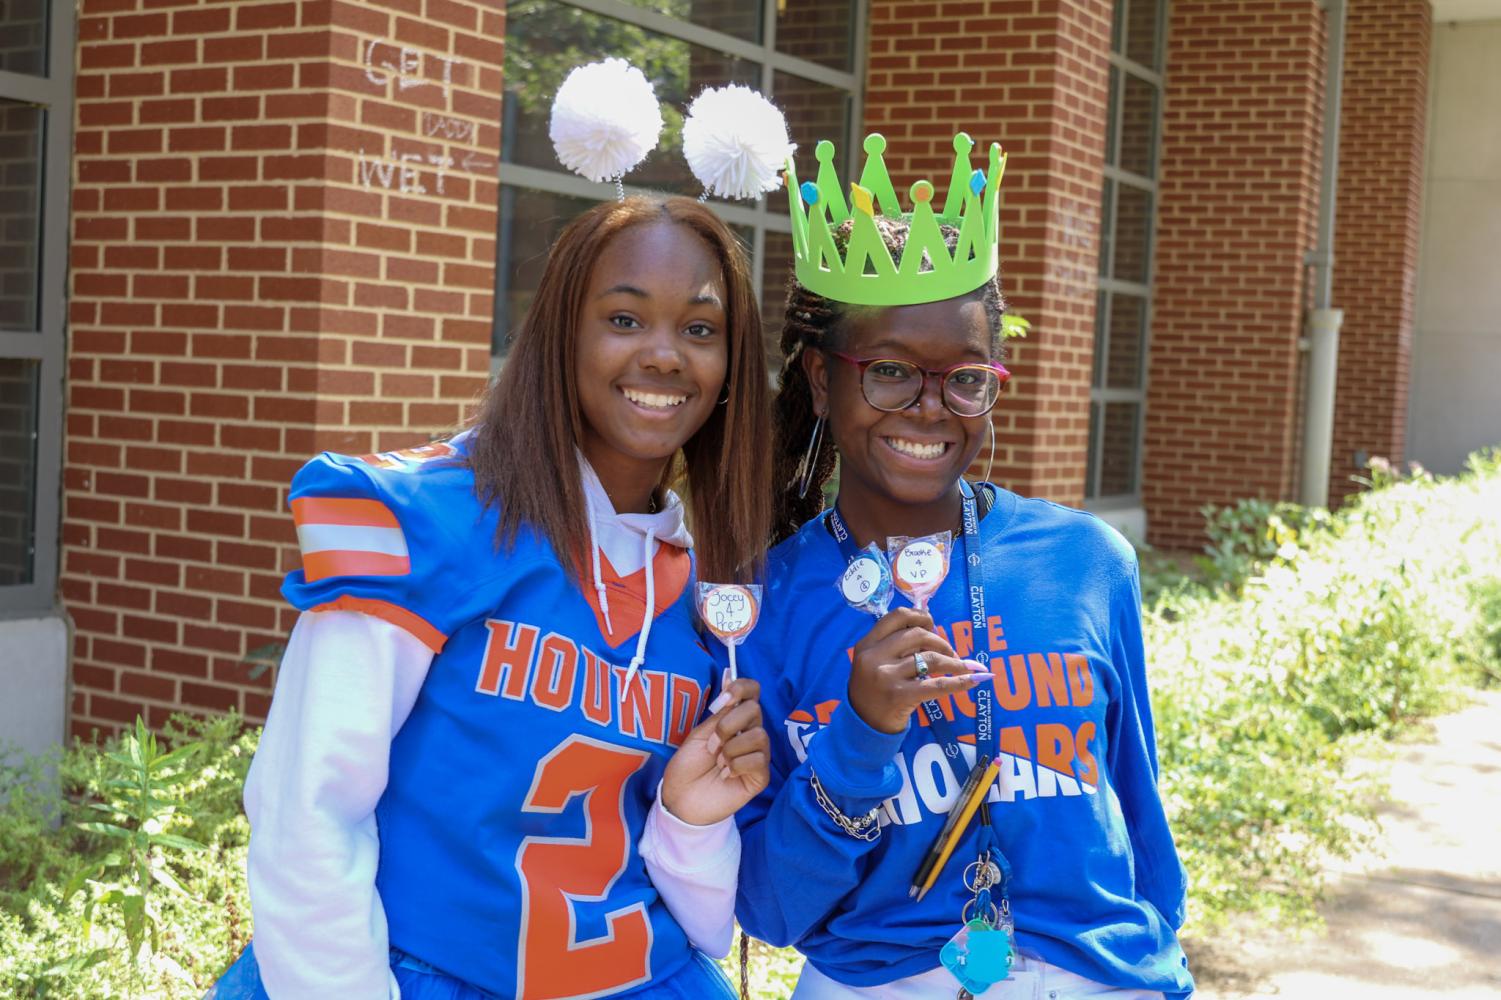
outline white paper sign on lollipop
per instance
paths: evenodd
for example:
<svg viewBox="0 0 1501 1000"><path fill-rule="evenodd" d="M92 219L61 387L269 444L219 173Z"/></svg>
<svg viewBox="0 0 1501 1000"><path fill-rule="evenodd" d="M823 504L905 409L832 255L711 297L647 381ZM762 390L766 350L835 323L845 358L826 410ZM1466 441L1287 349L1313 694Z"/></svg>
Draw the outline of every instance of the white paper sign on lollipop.
<svg viewBox="0 0 1501 1000"><path fill-rule="evenodd" d="M868 613L879 619L887 613L893 592L892 574L887 556L872 542L856 553L839 579L837 585L846 602L854 609Z"/></svg>
<svg viewBox="0 0 1501 1000"><path fill-rule="evenodd" d="M918 537L896 536L887 539L887 551L891 564L894 587L909 599L915 608L925 611L929 600L942 584L948 572L952 542L952 532L945 531L940 533Z"/></svg>
<svg viewBox="0 0 1501 1000"><path fill-rule="evenodd" d="M736 649L757 625L762 591L760 585L698 583L697 604L701 620L727 648L729 660L729 680L737 678Z"/></svg>

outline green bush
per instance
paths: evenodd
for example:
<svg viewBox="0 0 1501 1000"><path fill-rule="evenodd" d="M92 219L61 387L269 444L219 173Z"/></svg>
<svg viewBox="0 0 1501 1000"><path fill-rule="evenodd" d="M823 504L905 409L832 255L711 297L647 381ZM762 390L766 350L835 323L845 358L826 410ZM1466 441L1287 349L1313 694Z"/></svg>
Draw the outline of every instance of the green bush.
<svg viewBox="0 0 1501 1000"><path fill-rule="evenodd" d="M1373 468L1371 488L1334 515L1278 504L1243 503L1210 515L1210 543L1195 574L1164 554L1143 554L1144 576L1152 580L1145 620L1165 798L1191 882L1191 927L1202 932L1239 913L1297 922L1311 917L1327 859L1350 854L1365 842L1372 789L1349 777L1347 761L1363 742L1388 737L1419 716L1448 707L1463 682L1501 682L1501 471L1501 452L1474 456L1468 474L1447 481ZM21 998L200 997L250 936L244 866L248 829L239 796L257 734L232 717L207 721L173 720L162 737L182 755L149 767L151 737L140 731L99 749L82 745L37 761L0 757L0 996ZM788 996L802 963L794 951L751 945L751 996ZM724 966L737 979L737 960Z"/></svg>
<svg viewBox="0 0 1501 1000"><path fill-rule="evenodd" d="M1244 912L1296 920L1310 918L1320 890L1319 872L1330 857L1347 856L1361 845L1373 789L1352 783L1343 764L1361 741L1391 736L1414 718L1452 705L1462 683L1497 674L1501 656L1501 464L1501 453L1474 455L1467 475L1440 481L1420 471L1403 479L1378 466L1370 488L1334 515L1306 513L1290 505L1243 504L1212 515L1205 584L1166 591L1145 613L1164 793L1191 882L1191 919L1202 929Z"/></svg>
<svg viewBox="0 0 1501 1000"><path fill-rule="evenodd" d="M134 997L198 999L249 938L248 902L243 871L249 827L239 809L240 790L255 744L255 735L233 716L209 720L173 719L162 736L175 750L164 755L143 727L97 749L83 744L41 760L7 763L0 774L0 996L21 998L91 998Z"/></svg>

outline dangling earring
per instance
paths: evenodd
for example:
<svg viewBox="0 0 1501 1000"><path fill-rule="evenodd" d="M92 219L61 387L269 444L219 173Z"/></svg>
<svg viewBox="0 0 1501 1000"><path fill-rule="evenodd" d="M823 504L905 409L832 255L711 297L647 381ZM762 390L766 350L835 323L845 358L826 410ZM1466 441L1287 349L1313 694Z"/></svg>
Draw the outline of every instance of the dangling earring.
<svg viewBox="0 0 1501 1000"><path fill-rule="evenodd" d="M989 456L985 472L982 481L989 482L995 456L996 440L996 433L993 423L987 421L987 426L989 430L990 442Z"/></svg>
<svg viewBox="0 0 1501 1000"><path fill-rule="evenodd" d="M730 396L730 391L728 379L724 385L722 396L717 401L717 405L722 406L726 405L728 403Z"/></svg>
<svg viewBox="0 0 1501 1000"><path fill-rule="evenodd" d="M799 499L805 498L810 486L812 477L817 463L817 457L825 422L825 418L821 413L817 418L807 450L799 467L799 488L798 493Z"/></svg>

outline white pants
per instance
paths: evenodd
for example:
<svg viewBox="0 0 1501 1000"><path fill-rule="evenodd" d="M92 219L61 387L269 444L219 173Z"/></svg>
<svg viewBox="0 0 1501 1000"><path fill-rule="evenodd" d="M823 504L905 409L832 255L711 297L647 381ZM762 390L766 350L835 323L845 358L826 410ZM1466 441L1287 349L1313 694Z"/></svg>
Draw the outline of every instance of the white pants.
<svg viewBox="0 0 1501 1000"><path fill-rule="evenodd" d="M981 994L982 1000L1162 1000L1163 994L1156 991L1109 987L1062 969L1037 958L1028 958L1017 954L1010 977ZM839 983L820 972L810 963L806 962L791 1000L954 1000L959 990L958 982L948 970L941 967L891 983L870 987L855 987Z"/></svg>

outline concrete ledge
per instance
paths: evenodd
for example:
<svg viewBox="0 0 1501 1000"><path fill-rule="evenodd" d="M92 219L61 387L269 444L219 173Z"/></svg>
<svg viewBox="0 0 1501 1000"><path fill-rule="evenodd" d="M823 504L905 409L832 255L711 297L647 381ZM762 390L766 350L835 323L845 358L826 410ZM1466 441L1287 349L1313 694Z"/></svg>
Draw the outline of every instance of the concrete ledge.
<svg viewBox="0 0 1501 1000"><path fill-rule="evenodd" d="M68 620L58 614L45 617L0 621L0 742L36 755L62 743L66 733L70 652L70 629Z"/></svg>
<svg viewBox="0 0 1501 1000"><path fill-rule="evenodd" d="M1145 510L1141 507L1106 509L1102 510L1085 508L1114 528L1135 545L1139 545L1145 540L1147 532L1147 522Z"/></svg>

